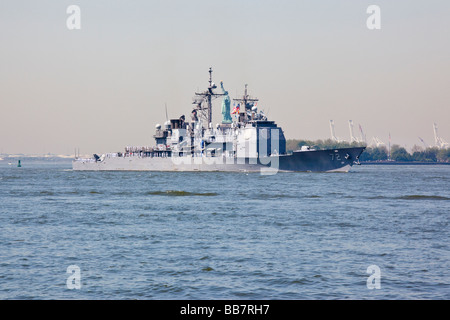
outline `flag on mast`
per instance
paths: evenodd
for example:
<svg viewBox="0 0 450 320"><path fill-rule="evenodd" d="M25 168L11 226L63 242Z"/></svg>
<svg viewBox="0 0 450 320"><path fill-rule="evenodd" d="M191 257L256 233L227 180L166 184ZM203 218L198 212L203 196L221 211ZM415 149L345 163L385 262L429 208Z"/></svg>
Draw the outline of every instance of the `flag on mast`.
<svg viewBox="0 0 450 320"><path fill-rule="evenodd" d="M233 109L232 114L234 114L239 113L240 109L240 104L237 104L237 106L235 105Z"/></svg>

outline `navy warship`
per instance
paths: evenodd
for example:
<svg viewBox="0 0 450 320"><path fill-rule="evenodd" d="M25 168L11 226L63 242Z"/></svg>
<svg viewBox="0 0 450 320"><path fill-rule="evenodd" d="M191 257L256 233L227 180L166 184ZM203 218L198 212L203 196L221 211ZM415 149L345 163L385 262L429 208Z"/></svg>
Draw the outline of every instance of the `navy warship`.
<svg viewBox="0 0 450 320"><path fill-rule="evenodd" d="M167 120L163 125L157 124L154 136L155 146L126 146L123 152L108 153L100 155L94 154L92 158L82 158L76 155L73 161L73 170L150 171L206 171L259 172L263 174L273 174L279 172L347 172L355 164L359 164L359 158L365 147L340 148L327 150L317 150L313 147L305 146L288 154L286 147L286 141L283 130L273 121L269 120L264 112L258 109L258 98L249 97L246 84L244 94L241 98L233 99L234 107L231 111L231 99L221 80L220 85L221 93L212 79L212 69L209 68L209 85L205 91L195 93L190 119L183 115L176 119ZM222 97L222 123L212 124L212 100Z"/></svg>

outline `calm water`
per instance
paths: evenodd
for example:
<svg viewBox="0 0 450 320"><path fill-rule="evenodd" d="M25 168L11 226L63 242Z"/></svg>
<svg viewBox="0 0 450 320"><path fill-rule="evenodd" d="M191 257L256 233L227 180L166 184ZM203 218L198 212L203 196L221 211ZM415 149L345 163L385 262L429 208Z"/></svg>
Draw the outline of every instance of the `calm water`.
<svg viewBox="0 0 450 320"><path fill-rule="evenodd" d="M72 172L70 162L52 163L22 161L23 167L19 168L0 161L0 299L331 299L450 299L449 219L450 215L450 166L359 166L349 173L280 173L273 176L237 173ZM367 286L367 269L371 264L380 267L380 289L369 290ZM71 264L80 268L81 288L69 290L66 283L69 276L67 269Z"/></svg>

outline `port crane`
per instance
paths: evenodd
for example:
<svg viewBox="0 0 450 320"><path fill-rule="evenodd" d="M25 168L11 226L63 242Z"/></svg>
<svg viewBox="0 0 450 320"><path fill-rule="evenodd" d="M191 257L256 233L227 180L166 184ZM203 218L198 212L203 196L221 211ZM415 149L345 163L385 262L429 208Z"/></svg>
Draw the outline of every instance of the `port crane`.
<svg viewBox="0 0 450 320"><path fill-rule="evenodd" d="M347 121L349 122L350 138L350 142L352 143L353 142L362 142L354 136L353 127L353 121L351 120Z"/></svg>
<svg viewBox="0 0 450 320"><path fill-rule="evenodd" d="M437 124L435 123L433 123L433 127L435 140L435 144L439 149L443 149L449 147L449 143L447 142L442 138L438 135L438 131Z"/></svg>
<svg viewBox="0 0 450 320"><path fill-rule="evenodd" d="M335 133L334 122L333 120L330 120L330 126L331 136L331 140L333 140L337 142L341 142L344 140L342 140L337 137L336 137Z"/></svg>

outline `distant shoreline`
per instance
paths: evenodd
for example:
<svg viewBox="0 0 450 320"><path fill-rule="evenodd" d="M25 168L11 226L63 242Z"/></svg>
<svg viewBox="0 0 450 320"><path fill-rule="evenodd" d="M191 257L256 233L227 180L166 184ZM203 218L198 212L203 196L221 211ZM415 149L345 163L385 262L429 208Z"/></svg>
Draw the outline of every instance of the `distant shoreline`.
<svg viewBox="0 0 450 320"><path fill-rule="evenodd" d="M450 165L450 162L427 162L407 161L360 161L361 165Z"/></svg>
<svg viewBox="0 0 450 320"><path fill-rule="evenodd" d="M6 162L17 161L20 159L24 160L39 161L71 161L75 158L68 156L63 157L59 156L25 156L27 155L19 156L15 155L11 157L6 157L2 159L4 161L0 161L6 163ZM450 165L450 162L429 162L407 161L360 161L361 165Z"/></svg>

